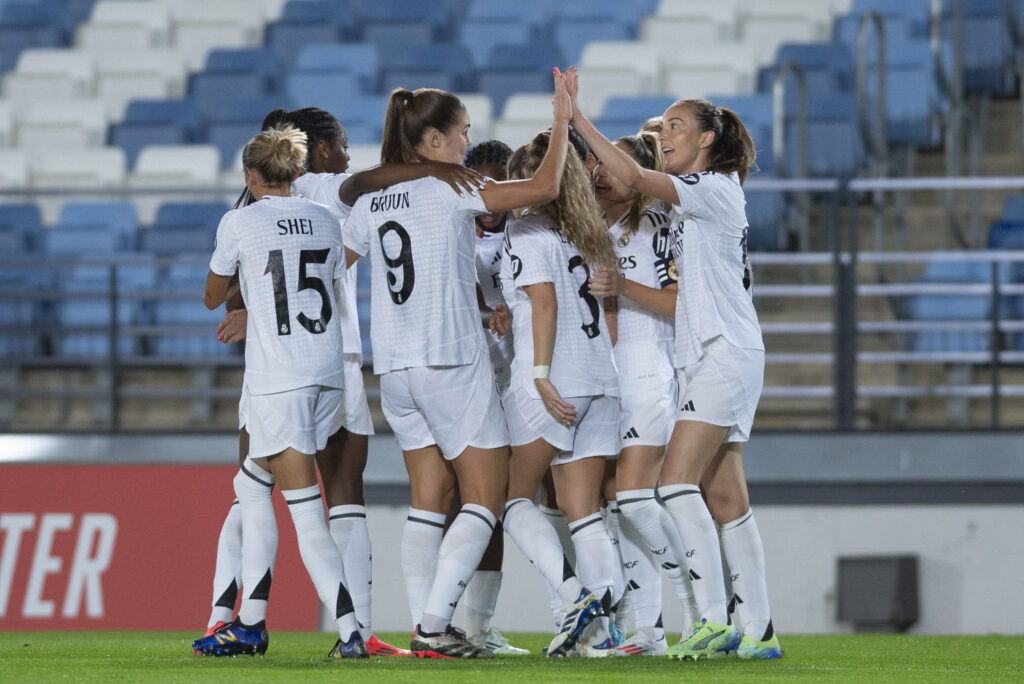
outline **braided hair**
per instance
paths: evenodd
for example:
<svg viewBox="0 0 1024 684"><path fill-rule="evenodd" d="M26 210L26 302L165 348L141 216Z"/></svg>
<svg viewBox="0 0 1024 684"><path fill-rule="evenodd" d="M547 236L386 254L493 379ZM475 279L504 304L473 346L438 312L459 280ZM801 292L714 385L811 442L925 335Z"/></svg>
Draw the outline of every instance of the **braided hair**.
<svg viewBox="0 0 1024 684"><path fill-rule="evenodd" d="M482 164L494 164L501 167L505 167L513 151L504 143L497 140L489 140L484 142L479 143L468 150L465 157L464 163L465 167L474 168Z"/></svg>
<svg viewBox="0 0 1024 684"><path fill-rule="evenodd" d="M261 131L266 131L273 128L282 128L290 126L304 133L307 139L307 149L306 168L310 166L309 157L319 140L324 140L332 144L339 139L345 136L344 128L334 116L325 110L315 107L306 107L290 111L280 108L275 109L268 113L261 126ZM249 205L257 200L246 187L234 204L235 209Z"/></svg>

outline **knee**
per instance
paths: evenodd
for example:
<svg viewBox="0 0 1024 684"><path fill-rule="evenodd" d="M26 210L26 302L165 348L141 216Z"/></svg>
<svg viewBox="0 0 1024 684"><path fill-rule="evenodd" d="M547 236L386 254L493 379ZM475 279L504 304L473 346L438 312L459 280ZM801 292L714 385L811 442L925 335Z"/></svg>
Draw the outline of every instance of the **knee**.
<svg viewBox="0 0 1024 684"><path fill-rule="evenodd" d="M749 498L745 490L733 487L708 487L704 491L707 507L717 523L721 525L743 516L749 508Z"/></svg>

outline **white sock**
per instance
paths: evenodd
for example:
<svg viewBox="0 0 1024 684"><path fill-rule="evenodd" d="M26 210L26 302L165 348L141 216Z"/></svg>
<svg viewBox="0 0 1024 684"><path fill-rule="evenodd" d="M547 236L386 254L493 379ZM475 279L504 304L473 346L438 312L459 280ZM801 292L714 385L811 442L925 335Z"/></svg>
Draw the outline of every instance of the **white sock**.
<svg viewBox="0 0 1024 684"><path fill-rule="evenodd" d="M242 583L244 590L237 621L247 625L255 625L265 619L278 541L278 532L271 495L276 478L247 457L233 480L242 519Z"/></svg>
<svg viewBox="0 0 1024 684"><path fill-rule="evenodd" d="M372 632L371 613L372 557L370 540L367 526L365 505L341 505L330 508L328 513L330 533L342 557L346 584L351 596L361 634L367 640Z"/></svg>
<svg viewBox="0 0 1024 684"><path fill-rule="evenodd" d="M653 489L622 490L616 494L620 512L634 529L640 534L653 556L672 583L683 610L684 625L688 626L700 619L685 561L685 550L676 526L666 510L656 501Z"/></svg>
<svg viewBox="0 0 1024 684"><path fill-rule="evenodd" d="M439 550L435 578L421 620L422 631L429 633L439 633L444 631L450 623L457 604L474 573L490 541L496 521L495 516L486 507L471 503L465 503L445 534Z"/></svg>
<svg viewBox="0 0 1024 684"><path fill-rule="evenodd" d="M611 605L616 608L616 619L618 619L618 610L623 610L622 616L628 615L628 604L629 600L626 595L627 589L623 555L620 546L619 514L617 505L615 501L609 501L607 506L601 507L601 513L608 536L611 542L614 556L615 566L612 578Z"/></svg>
<svg viewBox="0 0 1024 684"><path fill-rule="evenodd" d="M746 515L719 527L719 538L730 572L733 594L730 604L734 608L738 630L758 641L769 638L770 608L768 603L763 546L752 511L748 510Z"/></svg>
<svg viewBox="0 0 1024 684"><path fill-rule="evenodd" d="M471 636L484 633L490 628L490 621L494 614L502 580L502 571L486 571L476 570L466 589L463 602L465 610L465 625L466 633Z"/></svg>
<svg viewBox="0 0 1024 684"><path fill-rule="evenodd" d="M575 565L575 553L569 537L568 527L565 523L564 517L559 509L538 505L538 509L548 520L554 528L563 547L563 553L572 567ZM549 597L549 606L553 616L556 634L561 626L561 613L563 602L557 592L557 588L549 582L545 582Z"/></svg>
<svg viewBox="0 0 1024 684"><path fill-rule="evenodd" d="M611 594L616 563L614 550L602 517L599 512L568 523L576 553L579 579L586 588L600 598Z"/></svg>
<svg viewBox="0 0 1024 684"><path fill-rule="evenodd" d="M401 542L402 568L413 627L420 623L435 573L438 553L441 544L446 514L415 509L410 507L405 525Z"/></svg>
<svg viewBox="0 0 1024 684"><path fill-rule="evenodd" d="M570 603L576 600L583 586L573 571L558 539L558 535L543 514L527 498L517 498L506 503L503 527L522 552L554 588L562 604Z"/></svg>
<svg viewBox="0 0 1024 684"><path fill-rule="evenodd" d="M233 616L234 608L241 585L242 559L242 518L241 509L236 498L231 506L222 526L218 540L213 588L213 600L211 613L207 627L211 628L219 622L230 622Z"/></svg>
<svg viewBox="0 0 1024 684"><path fill-rule="evenodd" d="M294 525L301 557L321 601L327 609L333 611L340 638L346 642L358 628L351 596L346 587L341 555L329 532L324 516L322 499L319 486L314 486L293 490L282 490Z"/></svg>
<svg viewBox="0 0 1024 684"><path fill-rule="evenodd" d="M658 566L649 548L639 533L622 513L620 508L615 508L619 531L619 552L622 558L628 589L626 596L634 618L635 631L643 627L654 628L658 625L661 614L662 602L662 583ZM617 621L624 621L626 615L620 607Z"/></svg>
<svg viewBox="0 0 1024 684"><path fill-rule="evenodd" d="M723 569L716 525L701 496L698 485L680 484L659 487L658 492L668 512L675 523L685 547L686 564L700 616L713 623L725 625L728 619Z"/></svg>

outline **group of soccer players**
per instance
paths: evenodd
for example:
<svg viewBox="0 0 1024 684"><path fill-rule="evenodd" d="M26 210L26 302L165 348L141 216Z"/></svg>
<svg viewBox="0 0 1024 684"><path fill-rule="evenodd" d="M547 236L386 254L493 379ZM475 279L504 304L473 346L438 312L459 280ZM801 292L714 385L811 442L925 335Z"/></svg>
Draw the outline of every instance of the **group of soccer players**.
<svg viewBox="0 0 1024 684"><path fill-rule="evenodd" d="M395 90L388 101L380 167L348 176L345 130L321 109L275 110L242 153L247 192L220 223L203 299L211 310L227 302L229 313L218 332L224 342L247 339L244 385L239 411L242 436L234 502L221 533L208 634L192 644L197 655L264 653L269 643L265 619L278 538L270 491L279 485L293 519L303 563L340 633L330 658L388 655L472 658L520 652L489 625L500 587L502 529L546 578L557 626L548 656L666 655L693 660L734 652L744 658L781 658L768 607L761 540L748 501L741 459L763 383L764 348L750 293L742 183L755 159L753 143L736 114L702 100L679 100L645 131L611 142L602 136L577 107L578 74L554 70L553 125L515 152L495 140L469 148L470 116L456 96L437 89ZM361 482L372 425L362 383L354 272L361 257L371 264L371 341L384 414L403 453L410 480L411 504L400 548L414 635L408 650L385 644L371 633L370 546ZM679 643L668 648L661 617L661 570L671 579L687 623ZM468 634L450 624L459 599L465 604ZM481 324L481 310L491 311L488 331ZM328 515L315 477L319 467Z"/></svg>

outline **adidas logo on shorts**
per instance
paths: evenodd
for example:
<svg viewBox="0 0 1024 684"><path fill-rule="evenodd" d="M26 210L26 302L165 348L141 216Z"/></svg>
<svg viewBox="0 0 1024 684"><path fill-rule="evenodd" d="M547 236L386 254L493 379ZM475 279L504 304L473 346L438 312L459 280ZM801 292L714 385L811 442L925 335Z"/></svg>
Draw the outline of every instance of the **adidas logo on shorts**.
<svg viewBox="0 0 1024 684"><path fill-rule="evenodd" d="M680 408L681 412L689 411L691 412L695 411L694 405L692 400L689 401Z"/></svg>
<svg viewBox="0 0 1024 684"><path fill-rule="evenodd" d="M622 440L634 438L634 439L639 437L638 433L635 428L636 427L631 427L623 437Z"/></svg>

